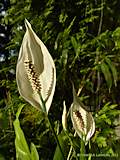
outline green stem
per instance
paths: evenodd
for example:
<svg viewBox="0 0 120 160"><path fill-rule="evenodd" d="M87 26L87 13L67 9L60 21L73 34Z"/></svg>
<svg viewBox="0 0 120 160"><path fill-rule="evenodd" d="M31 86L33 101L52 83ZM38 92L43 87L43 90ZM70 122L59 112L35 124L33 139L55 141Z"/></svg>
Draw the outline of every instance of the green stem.
<svg viewBox="0 0 120 160"><path fill-rule="evenodd" d="M48 113L46 111L46 107L45 102L42 97L41 93L39 93L40 99L42 103L42 107L41 105L43 112Z"/></svg>
<svg viewBox="0 0 120 160"><path fill-rule="evenodd" d="M64 160L64 155L61 147L57 136L51 121L49 117L48 116L47 114L47 118L52 131L55 139L60 151L62 156L62 160Z"/></svg>
<svg viewBox="0 0 120 160"><path fill-rule="evenodd" d="M81 138L81 142L80 155L80 160L85 160L85 143Z"/></svg>
<svg viewBox="0 0 120 160"><path fill-rule="evenodd" d="M62 159L63 160L64 160L64 155L62 151L62 149L59 142L58 138L55 131L51 121L49 117L46 109L46 105L45 102L42 97L41 93L38 95L40 95L40 99L42 103L42 107L41 105L43 111L45 114L48 120L50 127L52 131L57 144L61 153Z"/></svg>

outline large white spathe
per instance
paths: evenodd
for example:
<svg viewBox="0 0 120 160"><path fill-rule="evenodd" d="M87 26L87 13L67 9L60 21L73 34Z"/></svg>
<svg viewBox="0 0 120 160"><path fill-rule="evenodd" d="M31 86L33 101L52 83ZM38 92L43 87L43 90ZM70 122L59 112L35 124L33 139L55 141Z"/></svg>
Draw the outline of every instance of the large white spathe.
<svg viewBox="0 0 120 160"><path fill-rule="evenodd" d="M16 77L19 93L20 91L21 96L33 106L34 106L38 109L41 110L43 104L40 97L42 97L46 107L47 114L51 105L55 89L56 81L56 71L54 62L51 56L46 47L43 43L38 37L33 30L30 24L27 20L25 20L26 32L23 39L19 54L16 70Z"/></svg>
<svg viewBox="0 0 120 160"><path fill-rule="evenodd" d="M73 125L73 126L75 130L79 136L85 143L85 146L90 139L94 133L95 131L95 123L91 112L87 112L83 107L84 103L83 105L82 103L77 96L74 88L74 84L73 87L73 102L70 109L71 114L71 118Z"/></svg>

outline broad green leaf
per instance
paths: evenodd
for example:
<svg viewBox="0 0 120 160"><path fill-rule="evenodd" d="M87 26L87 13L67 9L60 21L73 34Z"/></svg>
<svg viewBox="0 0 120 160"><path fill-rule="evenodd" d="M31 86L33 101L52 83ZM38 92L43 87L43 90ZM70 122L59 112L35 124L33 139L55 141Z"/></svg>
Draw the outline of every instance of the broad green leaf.
<svg viewBox="0 0 120 160"><path fill-rule="evenodd" d="M114 85L117 86L117 82L118 76L117 75L117 71L114 65L111 60L107 57L106 56L105 60L109 66L110 70L111 69L114 81Z"/></svg>
<svg viewBox="0 0 120 160"><path fill-rule="evenodd" d="M39 156L36 148L34 144L32 142L31 145L31 160L39 160Z"/></svg>
<svg viewBox="0 0 120 160"><path fill-rule="evenodd" d="M26 152L24 146L22 149L22 144L18 138L16 138L15 141L16 155L16 159L19 160L24 160L22 159L26 160L30 160L30 154L27 153L27 150Z"/></svg>
<svg viewBox="0 0 120 160"><path fill-rule="evenodd" d="M109 68L109 67L106 63L102 62L100 66L101 68L101 70L104 75L107 85L109 89L109 92L112 86L112 79L111 74Z"/></svg>
<svg viewBox="0 0 120 160"><path fill-rule="evenodd" d="M14 122L13 123L15 131L16 136L15 140L16 154L16 158L21 160L25 159L23 160L30 160L30 156L31 158L29 148L27 143L23 132L20 126L19 118L18 120L21 111L24 105L21 105L21 106L18 111L16 115L16 118Z"/></svg>

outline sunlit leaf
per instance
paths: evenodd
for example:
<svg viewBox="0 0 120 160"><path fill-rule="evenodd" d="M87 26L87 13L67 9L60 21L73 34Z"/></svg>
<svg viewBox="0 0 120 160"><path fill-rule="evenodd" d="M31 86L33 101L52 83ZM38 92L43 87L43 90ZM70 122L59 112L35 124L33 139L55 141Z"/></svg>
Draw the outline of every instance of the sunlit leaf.
<svg viewBox="0 0 120 160"><path fill-rule="evenodd" d="M23 105L22 104L18 111L16 115L16 118L13 124L14 124L14 127L16 136L15 140L16 154L16 158L22 160L22 159L26 160L30 160L30 156L31 158L29 148L27 143L23 132L20 126L19 118L18 120L22 107L23 109Z"/></svg>
<svg viewBox="0 0 120 160"><path fill-rule="evenodd" d="M21 111L24 106L25 105L21 105L19 108L17 113L16 114L16 118L13 124L14 124L14 127L16 136L15 141L16 155L16 159L21 160L39 160L39 156L35 146L32 142L31 145L31 154L27 143L23 132L20 126L19 118Z"/></svg>
<svg viewBox="0 0 120 160"><path fill-rule="evenodd" d="M32 142L31 144L31 160L39 160L39 156L35 146Z"/></svg>
<svg viewBox="0 0 120 160"><path fill-rule="evenodd" d="M96 141L97 141L99 147L106 147L107 145L106 138L102 136L98 136L100 137L97 137Z"/></svg>

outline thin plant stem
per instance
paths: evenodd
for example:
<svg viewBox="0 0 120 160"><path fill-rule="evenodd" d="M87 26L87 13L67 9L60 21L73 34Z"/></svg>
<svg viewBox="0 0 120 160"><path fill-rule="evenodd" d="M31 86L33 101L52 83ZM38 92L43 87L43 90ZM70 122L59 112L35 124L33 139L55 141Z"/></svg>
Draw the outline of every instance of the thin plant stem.
<svg viewBox="0 0 120 160"><path fill-rule="evenodd" d="M39 93L40 99L42 103L42 106L41 106L44 113L48 113L46 111L46 106L41 94L42 93Z"/></svg>
<svg viewBox="0 0 120 160"><path fill-rule="evenodd" d="M102 9L101 10L100 20L98 32L98 36L101 32L103 20L103 0L101 0Z"/></svg>
<svg viewBox="0 0 120 160"><path fill-rule="evenodd" d="M73 149L73 147L71 145L69 152L67 159L68 160L69 160Z"/></svg>
<svg viewBox="0 0 120 160"><path fill-rule="evenodd" d="M43 112L44 112L49 123L51 129L53 133L55 139L60 151L62 156L62 160L64 160L64 155L61 147L57 136L52 123L49 116L48 115L46 108L46 106L41 94L38 95L40 95L40 99L42 103L42 106L41 106L43 110Z"/></svg>
<svg viewBox="0 0 120 160"><path fill-rule="evenodd" d="M81 143L80 154L80 158L79 156L80 160L85 160L85 143L81 138Z"/></svg>
<svg viewBox="0 0 120 160"><path fill-rule="evenodd" d="M64 160L64 155L61 147L57 136L52 123L49 116L47 114L47 117L50 127L52 131L57 144L61 153L62 159L63 160Z"/></svg>
<svg viewBox="0 0 120 160"><path fill-rule="evenodd" d="M89 155L88 160L91 160L92 158L92 153L89 153ZM89 150L91 150L91 144L89 140Z"/></svg>

